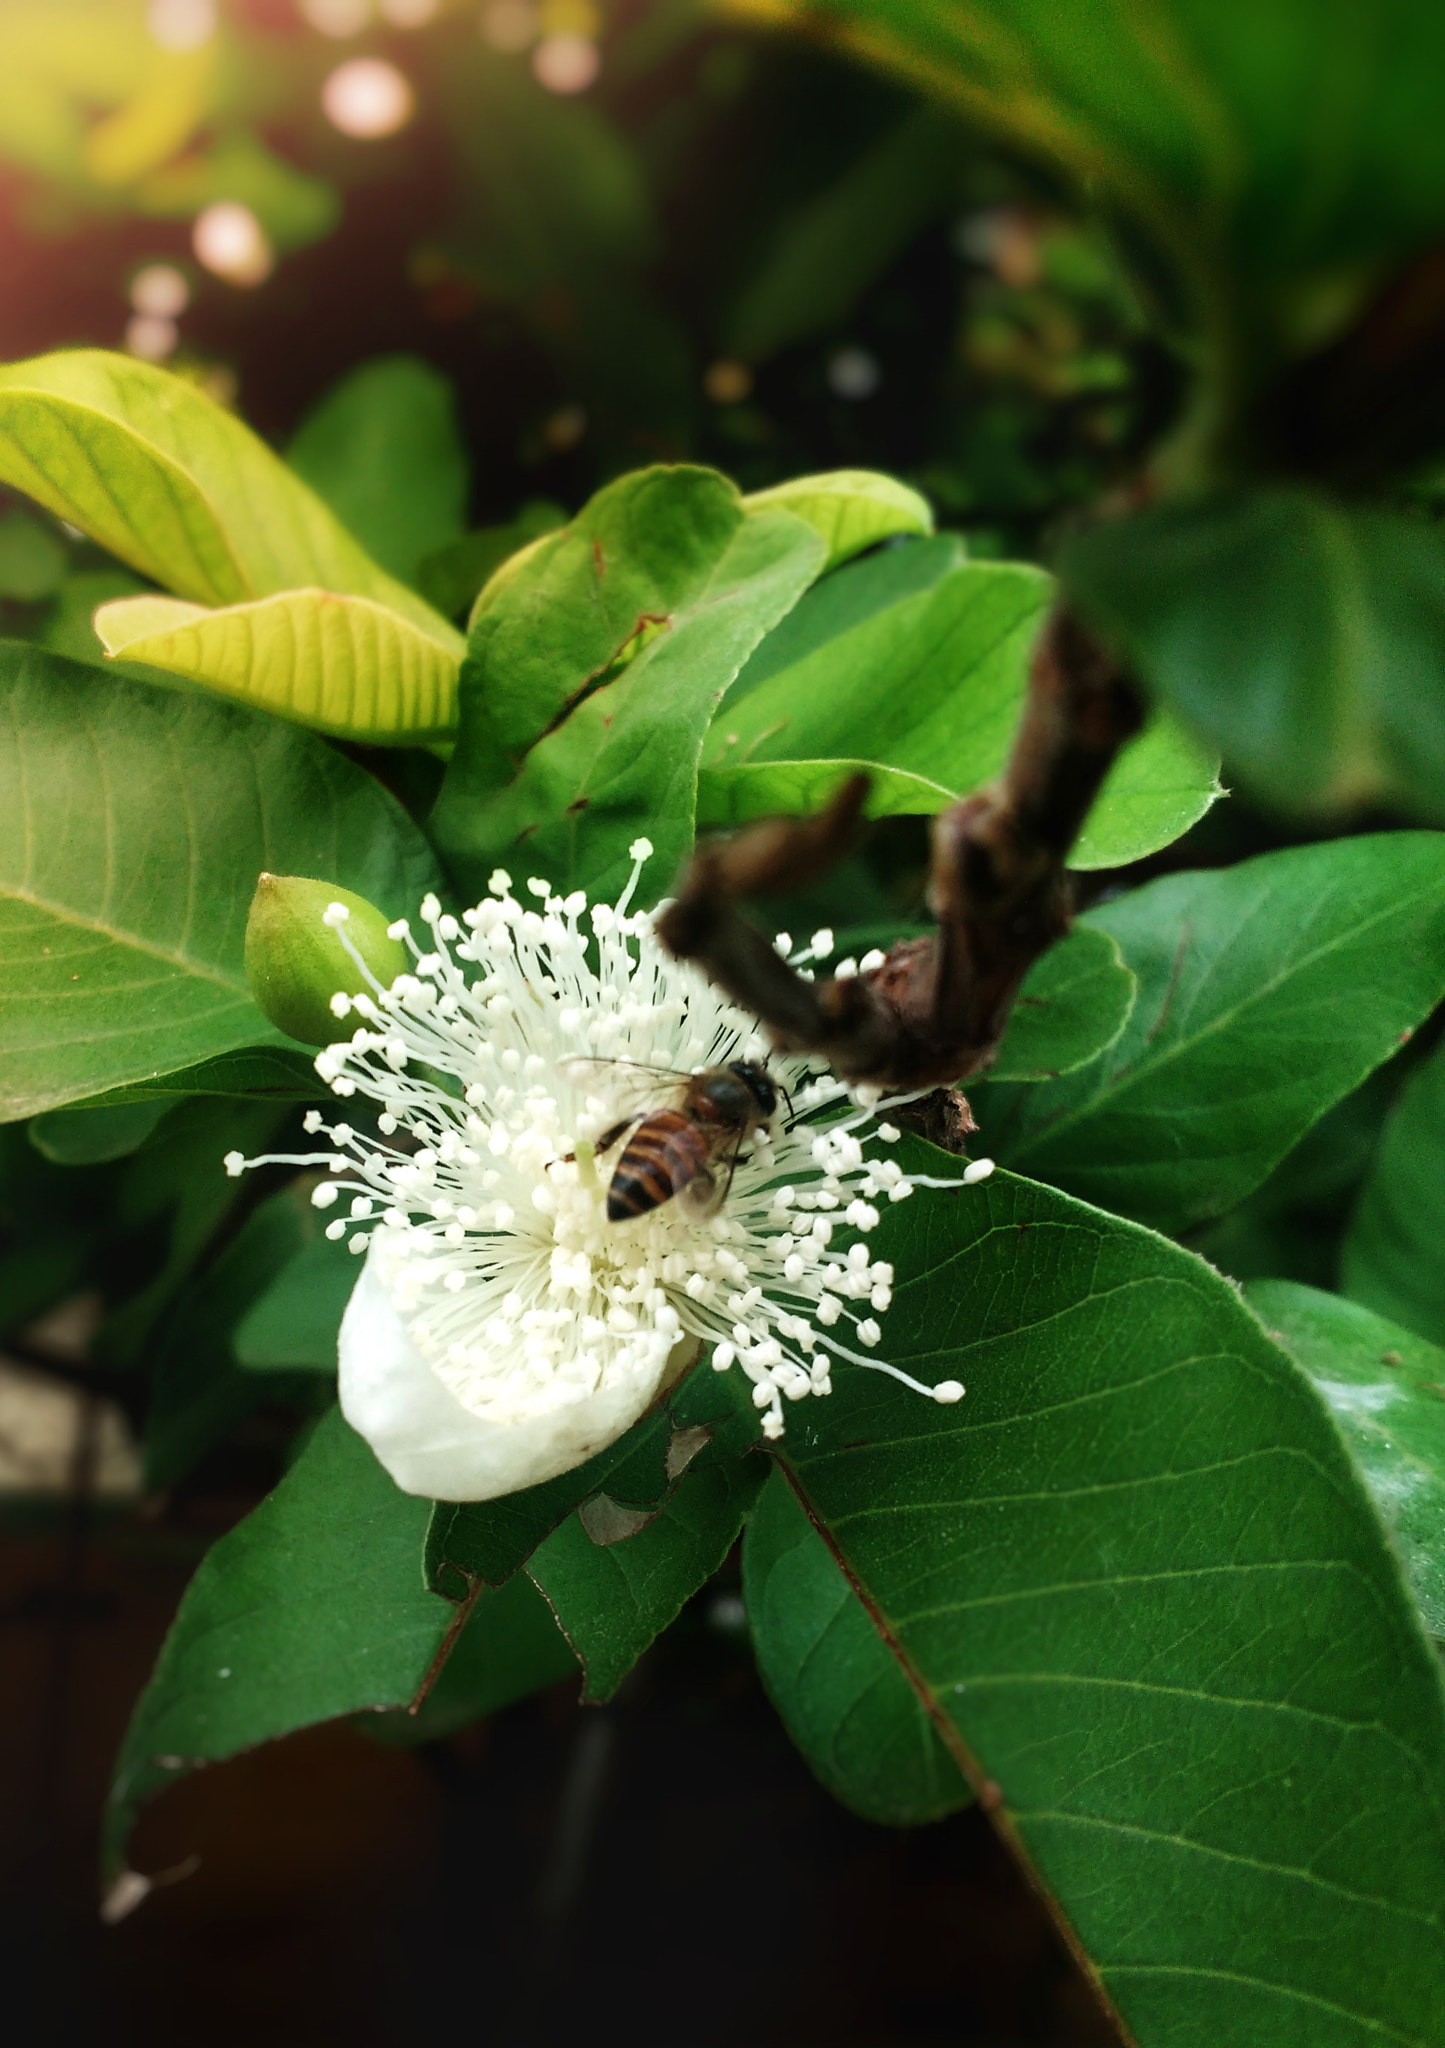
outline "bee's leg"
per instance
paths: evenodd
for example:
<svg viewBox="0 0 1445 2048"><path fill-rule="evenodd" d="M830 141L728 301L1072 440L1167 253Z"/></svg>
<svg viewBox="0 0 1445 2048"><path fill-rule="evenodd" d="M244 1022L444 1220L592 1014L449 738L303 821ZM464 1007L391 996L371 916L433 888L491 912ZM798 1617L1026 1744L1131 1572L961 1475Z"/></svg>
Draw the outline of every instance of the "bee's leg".
<svg viewBox="0 0 1445 2048"><path fill-rule="evenodd" d="M600 1157L613 1147L622 1136L640 1120L636 1115L622 1120L610 1128L596 1141L589 1147L589 1157L594 1159ZM570 1152L562 1156L564 1163L574 1163L578 1156L576 1152Z"/></svg>

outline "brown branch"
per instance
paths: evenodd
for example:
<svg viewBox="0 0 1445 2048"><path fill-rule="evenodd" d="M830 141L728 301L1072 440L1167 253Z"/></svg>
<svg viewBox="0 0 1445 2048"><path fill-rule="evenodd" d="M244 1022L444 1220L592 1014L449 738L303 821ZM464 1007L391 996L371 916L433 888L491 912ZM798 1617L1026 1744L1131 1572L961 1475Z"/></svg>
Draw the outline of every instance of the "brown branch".
<svg viewBox="0 0 1445 2048"><path fill-rule="evenodd" d="M893 946L880 967L853 978L806 983L737 909L736 897L795 889L825 873L852 840L867 792L867 777L852 776L821 815L810 820L771 819L699 851L657 929L677 957L696 960L718 987L763 1018L779 1052L820 1052L844 1078L900 1091L942 1087L986 1069L995 1054L1019 987L1032 962L1069 928L1071 910L1065 860L1119 748L1141 727L1142 707L1132 684L1071 612L1060 606L1049 618L1032 659L1024 719L1000 781L950 806L935 822L930 900L939 932ZM966 1104L954 1096L952 1108L935 1103L930 1137L951 1129L955 1141L972 1128Z"/></svg>

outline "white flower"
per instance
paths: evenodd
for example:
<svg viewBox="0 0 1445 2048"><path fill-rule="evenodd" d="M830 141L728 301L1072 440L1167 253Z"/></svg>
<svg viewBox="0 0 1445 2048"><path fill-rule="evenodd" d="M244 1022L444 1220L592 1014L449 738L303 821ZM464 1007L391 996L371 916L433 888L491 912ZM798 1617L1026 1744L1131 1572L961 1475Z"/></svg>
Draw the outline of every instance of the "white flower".
<svg viewBox="0 0 1445 2048"><path fill-rule="evenodd" d="M874 1117L841 1083L798 1059L770 1059L757 1023L658 945L649 915L627 913L648 842L636 842L633 877L616 907L588 907L581 891L559 900L542 881L527 884L539 907L524 908L499 870L487 899L458 923L430 896L421 905L431 944L422 951L404 921L390 928L415 954L415 971L333 1008L362 1020L350 1040L327 1047L315 1065L337 1096L364 1095L380 1106L364 1130L308 1112L305 1129L326 1134L336 1152L281 1161L331 1169L312 1195L317 1207L348 1206L326 1229L367 1259L340 1329L342 1409L404 1490L450 1500L483 1500L531 1485L574 1467L623 1433L710 1343L714 1369L746 1372L768 1437L783 1433L783 1401L828 1393L835 1358L877 1368L942 1403L963 1395L956 1380L929 1387L856 1348L878 1346L895 1276L866 1246L883 1204L908 1198L915 1183L893 1159L869 1157L858 1134ZM607 1185L625 1139L598 1161L592 1146L618 1120L676 1101L676 1076L739 1059L764 1061L789 1108L740 1146L723 1201L709 1214L677 1196L623 1223L606 1218Z"/></svg>

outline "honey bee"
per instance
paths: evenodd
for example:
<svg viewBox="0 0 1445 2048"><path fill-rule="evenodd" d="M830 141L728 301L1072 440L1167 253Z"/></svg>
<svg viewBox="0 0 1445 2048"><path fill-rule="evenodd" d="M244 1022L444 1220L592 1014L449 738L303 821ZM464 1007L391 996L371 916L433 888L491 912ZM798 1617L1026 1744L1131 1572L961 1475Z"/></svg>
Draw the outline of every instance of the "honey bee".
<svg viewBox="0 0 1445 2048"><path fill-rule="evenodd" d="M779 1088L760 1061L738 1060L690 1074L671 1075L679 1092L675 1104L641 1111L619 1120L596 1140L594 1152L599 1159L625 1138L607 1190L608 1221L628 1222L685 1193L688 1208L704 1213L724 1200L744 1142L756 1132L768 1130L777 1111ZM627 1062L575 1061L572 1067L625 1066ZM725 1161L727 1174L719 1186L719 1170Z"/></svg>

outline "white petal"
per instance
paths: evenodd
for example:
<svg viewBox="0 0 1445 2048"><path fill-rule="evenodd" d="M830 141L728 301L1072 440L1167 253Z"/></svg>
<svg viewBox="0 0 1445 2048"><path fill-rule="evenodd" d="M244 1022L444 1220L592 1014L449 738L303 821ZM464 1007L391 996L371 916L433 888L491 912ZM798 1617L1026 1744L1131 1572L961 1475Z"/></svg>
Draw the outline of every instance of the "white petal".
<svg viewBox="0 0 1445 2048"><path fill-rule="evenodd" d="M342 1321L339 1340L340 1400L345 1419L362 1435L396 1483L406 1492L447 1501L477 1501L501 1496L572 1470L622 1434L649 1406L665 1375L665 1360L654 1381L640 1388L608 1388L522 1421L495 1421L472 1413L441 1383L416 1347L381 1280L374 1256L369 1255Z"/></svg>

